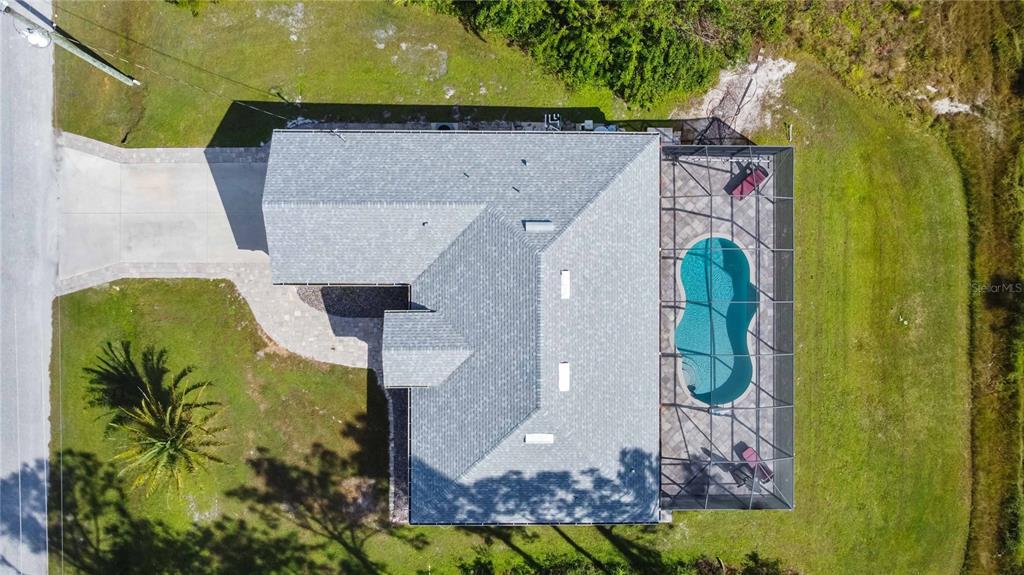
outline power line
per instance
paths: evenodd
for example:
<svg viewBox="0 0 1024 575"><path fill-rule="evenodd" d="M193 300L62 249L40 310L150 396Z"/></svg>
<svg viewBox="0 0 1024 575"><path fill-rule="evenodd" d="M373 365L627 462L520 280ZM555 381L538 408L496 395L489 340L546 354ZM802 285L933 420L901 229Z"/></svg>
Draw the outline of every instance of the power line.
<svg viewBox="0 0 1024 575"><path fill-rule="evenodd" d="M117 54L101 48L94 48L92 49L105 55L105 56L116 59L139 70L150 73L169 80L173 81L202 92L237 104L287 122L293 119L258 107L242 101L237 100L222 93L214 91L156 69L156 68L133 62Z"/></svg>
<svg viewBox="0 0 1024 575"><path fill-rule="evenodd" d="M217 92L189 81L161 71L154 67L141 64L131 61L115 52L99 47L88 47L76 39L69 37L65 38L82 48L94 51L133 67L144 72L150 73L171 81L181 84L209 95L229 101L250 109L287 122L293 119L227 96L221 92ZM174 58L151 47L130 38L121 36L127 40L169 58ZM66 10L62 10L105 31L110 31ZM250 86L231 80L233 82L255 91L261 91ZM230 80L209 71L202 70L223 80ZM194 67L196 66L182 61L183 64Z"/></svg>

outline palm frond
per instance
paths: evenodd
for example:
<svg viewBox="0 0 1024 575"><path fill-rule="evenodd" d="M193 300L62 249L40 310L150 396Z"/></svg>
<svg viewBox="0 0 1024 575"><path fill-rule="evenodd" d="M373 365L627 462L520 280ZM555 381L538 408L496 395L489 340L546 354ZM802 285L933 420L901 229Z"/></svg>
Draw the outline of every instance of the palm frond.
<svg viewBox="0 0 1024 575"><path fill-rule="evenodd" d="M122 342L120 353L112 344L108 344L96 372L122 374L124 379L135 379L137 396L117 407L115 416L110 423L110 428L123 434L125 445L112 459L122 463L121 473L134 476L131 489L144 488L149 493L171 481L180 489L184 476L204 469L208 462L223 463L212 451L222 445L215 437L225 427L208 425L218 414L219 402L202 400L203 393L212 383L208 381L186 383L186 378L195 370L191 365L181 370L168 381L167 353L147 346L141 354L141 368L135 364L129 343Z"/></svg>

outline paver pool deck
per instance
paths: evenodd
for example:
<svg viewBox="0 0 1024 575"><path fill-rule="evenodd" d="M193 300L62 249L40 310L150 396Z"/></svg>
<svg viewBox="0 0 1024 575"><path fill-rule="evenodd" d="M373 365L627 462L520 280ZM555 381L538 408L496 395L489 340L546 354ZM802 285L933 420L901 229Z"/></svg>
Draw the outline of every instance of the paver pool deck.
<svg viewBox="0 0 1024 575"><path fill-rule="evenodd" d="M741 499L750 497L751 487L738 484L732 473L743 466L736 446L751 445L761 453L770 452L775 430L775 411L770 407L780 404L775 396L773 371L775 294L774 236L775 182L771 175L756 194L740 199L730 197L722 190L743 164L723 158L710 159L698 156L671 157L667 153L662 161L661 178L661 321L662 385L661 448L662 494L664 508L699 508L707 505L708 496ZM732 403L716 407L715 413L689 393L676 348L675 330L685 312L686 298L680 279L679 264L690 246L709 237L723 237L740 246L750 265L750 282L757 287L758 309L746 335L754 370L751 386ZM753 160L773 173L769 155Z"/></svg>

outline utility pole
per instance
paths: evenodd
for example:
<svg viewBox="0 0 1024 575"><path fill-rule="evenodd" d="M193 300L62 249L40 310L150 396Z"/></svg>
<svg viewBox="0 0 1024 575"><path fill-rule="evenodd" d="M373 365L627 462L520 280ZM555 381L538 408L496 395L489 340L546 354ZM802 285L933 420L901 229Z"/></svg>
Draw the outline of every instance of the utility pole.
<svg viewBox="0 0 1024 575"><path fill-rule="evenodd" d="M12 9L7 0L0 0L0 7L2 7L2 13L12 17L16 23L23 28L19 31L33 46L46 47L51 41L65 50L128 86L139 86L140 82L102 61L85 51L72 40L56 29L46 30L28 18Z"/></svg>

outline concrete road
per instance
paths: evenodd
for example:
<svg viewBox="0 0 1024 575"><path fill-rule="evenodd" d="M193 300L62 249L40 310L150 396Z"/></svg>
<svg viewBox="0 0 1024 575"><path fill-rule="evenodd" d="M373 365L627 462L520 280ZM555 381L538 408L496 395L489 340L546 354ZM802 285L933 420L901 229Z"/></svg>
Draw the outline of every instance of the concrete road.
<svg viewBox="0 0 1024 575"><path fill-rule="evenodd" d="M59 214L54 158L53 101L53 48L34 48L18 35L8 16L0 18L0 476L0 573L38 574L47 572L46 490L47 462L49 435L49 366L51 342L51 308L57 274L57 230ZM52 12L48 0L27 0L35 12L48 17ZM22 5L12 2L23 13L31 13Z"/></svg>

